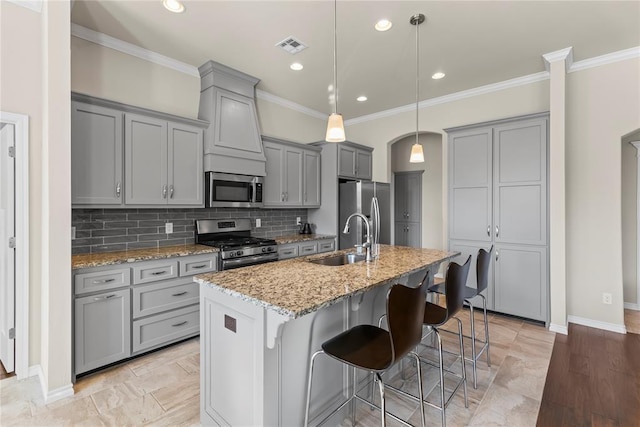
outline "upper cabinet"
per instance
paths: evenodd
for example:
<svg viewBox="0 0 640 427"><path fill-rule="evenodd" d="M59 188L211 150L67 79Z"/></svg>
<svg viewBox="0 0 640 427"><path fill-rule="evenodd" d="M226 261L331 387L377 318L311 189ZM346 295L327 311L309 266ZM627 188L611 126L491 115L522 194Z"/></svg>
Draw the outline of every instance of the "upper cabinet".
<svg viewBox="0 0 640 427"><path fill-rule="evenodd" d="M338 144L338 176L345 178L352 178L364 180L371 180L372 176L372 148L361 146L347 142Z"/></svg>
<svg viewBox="0 0 640 427"><path fill-rule="evenodd" d="M203 130L209 123L174 116L78 94L72 94L72 207L148 207L153 206L204 207Z"/></svg>
<svg viewBox="0 0 640 427"><path fill-rule="evenodd" d="M264 207L318 207L320 203L320 149L300 144L268 137L263 137L266 162L266 172L264 188Z"/></svg>

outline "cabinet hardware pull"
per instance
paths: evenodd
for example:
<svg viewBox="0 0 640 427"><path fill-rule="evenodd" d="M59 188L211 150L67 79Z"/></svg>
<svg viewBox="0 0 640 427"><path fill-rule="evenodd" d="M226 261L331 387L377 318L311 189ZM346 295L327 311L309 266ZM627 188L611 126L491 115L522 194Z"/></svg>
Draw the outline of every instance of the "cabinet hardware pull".
<svg viewBox="0 0 640 427"><path fill-rule="evenodd" d="M407 220L410 216L409 213L407 213L406 216Z"/></svg>
<svg viewBox="0 0 640 427"><path fill-rule="evenodd" d="M281 201L284 202L285 198L285 193L281 193Z"/></svg>
<svg viewBox="0 0 640 427"><path fill-rule="evenodd" d="M169 188L169 197L172 198L173 198L174 191L174 187L172 184Z"/></svg>
<svg viewBox="0 0 640 427"><path fill-rule="evenodd" d="M490 236L490 225L488 225L487 228L487 236L491 237Z"/></svg>
<svg viewBox="0 0 640 427"><path fill-rule="evenodd" d="M285 200L288 201L288 192L285 192Z"/></svg>
<svg viewBox="0 0 640 427"><path fill-rule="evenodd" d="M119 181L116 186L116 194L117 198L120 198L121 192L121 184Z"/></svg>
<svg viewBox="0 0 640 427"><path fill-rule="evenodd" d="M499 237L499 227L500 226L496 225L496 237Z"/></svg>
<svg viewBox="0 0 640 427"><path fill-rule="evenodd" d="M171 295L175 297L184 295L188 293L187 291L183 291L181 292L179 292Z"/></svg>
<svg viewBox="0 0 640 427"><path fill-rule="evenodd" d="M499 259L499 252L500 251L496 250L496 261L500 260Z"/></svg>
<svg viewBox="0 0 640 427"><path fill-rule="evenodd" d="M167 194L167 185L163 185L162 190L162 197L165 198L166 198Z"/></svg>
<svg viewBox="0 0 640 427"><path fill-rule="evenodd" d="M167 271L165 270L161 271L152 272L151 274L154 275L159 275L167 273Z"/></svg>
<svg viewBox="0 0 640 427"><path fill-rule="evenodd" d="M204 264L202 265L192 266L191 268L195 269L199 269L204 268L208 265Z"/></svg>
<svg viewBox="0 0 640 427"><path fill-rule="evenodd" d="M172 327L176 327L181 326L189 322L185 321L181 321L183 322L180 322L176 324L172 324Z"/></svg>
<svg viewBox="0 0 640 427"><path fill-rule="evenodd" d="M94 280L93 279L92 284L98 284L109 283L115 281L115 279L111 278L110 279L98 280Z"/></svg>
<svg viewBox="0 0 640 427"><path fill-rule="evenodd" d="M109 299L116 296L116 294L111 294L106 296L96 297L95 296L94 301L104 300Z"/></svg>

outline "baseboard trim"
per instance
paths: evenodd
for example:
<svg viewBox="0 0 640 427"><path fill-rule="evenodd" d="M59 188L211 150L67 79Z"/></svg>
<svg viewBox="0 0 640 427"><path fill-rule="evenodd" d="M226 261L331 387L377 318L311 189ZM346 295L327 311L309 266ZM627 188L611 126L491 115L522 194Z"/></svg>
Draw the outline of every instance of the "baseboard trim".
<svg viewBox="0 0 640 427"><path fill-rule="evenodd" d="M631 303L625 302L624 304L624 308L627 309L638 311L640 311L640 304L636 303Z"/></svg>
<svg viewBox="0 0 640 427"><path fill-rule="evenodd" d="M568 326L566 325L562 325L551 323L550 323L549 327L549 331L562 334L564 335L568 335Z"/></svg>
<svg viewBox="0 0 640 427"><path fill-rule="evenodd" d="M568 322L594 328L610 331L623 334L626 334L626 328L624 324L616 324L589 319L576 316L568 315Z"/></svg>
<svg viewBox="0 0 640 427"><path fill-rule="evenodd" d="M46 404L74 395L73 383L69 383L69 384L51 391L47 392L47 383L41 365L35 365L29 367L29 377L37 376L39 380L42 395Z"/></svg>

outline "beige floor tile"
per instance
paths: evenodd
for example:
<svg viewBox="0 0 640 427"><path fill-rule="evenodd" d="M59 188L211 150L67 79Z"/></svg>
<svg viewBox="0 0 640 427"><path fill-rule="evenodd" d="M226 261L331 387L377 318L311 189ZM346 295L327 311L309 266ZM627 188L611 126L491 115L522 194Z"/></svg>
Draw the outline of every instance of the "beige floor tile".
<svg viewBox="0 0 640 427"><path fill-rule="evenodd" d="M163 365L140 376L126 381L126 382L137 394L144 395L152 392L164 387L177 383L186 377L188 374L178 363L172 363L167 365Z"/></svg>
<svg viewBox="0 0 640 427"><path fill-rule="evenodd" d="M545 342L549 344L553 345L555 338L555 333L548 330L542 325L535 324L527 322L524 322L521 328L518 333L518 336L523 336Z"/></svg>
<svg viewBox="0 0 640 427"><path fill-rule="evenodd" d="M185 377L180 381L158 389L151 393L166 412L173 409L183 404L183 402L194 397L198 397L200 393L200 386L199 375L185 375Z"/></svg>
<svg viewBox="0 0 640 427"><path fill-rule="evenodd" d="M511 427L516 426L520 427L535 426L539 409L540 402L525 396L515 393L508 389L496 384L493 384L472 418L469 425L474 426L506 426Z"/></svg>
<svg viewBox="0 0 640 427"><path fill-rule="evenodd" d="M108 411L101 415L101 419L108 425L121 426L139 426L150 422L162 416L165 412L159 404L151 394L147 394Z"/></svg>
<svg viewBox="0 0 640 427"><path fill-rule="evenodd" d="M84 397L105 389L108 389L135 377L133 373L129 368L129 363L124 363L124 364L109 368L82 378L78 379L74 387L75 395Z"/></svg>
<svg viewBox="0 0 640 427"><path fill-rule="evenodd" d="M146 425L156 427L181 427L200 426L200 414L199 395L197 395L181 402L181 404L163 414L160 418L152 421Z"/></svg>
<svg viewBox="0 0 640 427"><path fill-rule="evenodd" d="M627 332L631 333L640 334L640 311L635 310L625 309L624 314L625 325L627 330Z"/></svg>
<svg viewBox="0 0 640 427"><path fill-rule="evenodd" d="M542 397L548 366L548 361L534 358L524 360L511 356L507 356L500 368L494 380L494 384L499 385L511 391L531 398L540 401Z"/></svg>
<svg viewBox="0 0 640 427"><path fill-rule="evenodd" d="M533 359L546 360L548 365L553 349L553 343L542 341L528 337L529 336L518 335L509 348L508 355L514 356L524 360Z"/></svg>
<svg viewBox="0 0 640 427"><path fill-rule="evenodd" d="M180 359L190 356L199 351L199 338L194 338L175 345L143 356L133 360L128 365L132 372L137 376L142 376L151 371Z"/></svg>
<svg viewBox="0 0 640 427"><path fill-rule="evenodd" d="M107 389L104 389L93 394L91 396L97 409L102 414L112 409L127 403L132 400L134 400L142 396L139 390L126 383L122 383Z"/></svg>
<svg viewBox="0 0 640 427"><path fill-rule="evenodd" d="M56 425L63 426L74 425L88 418L98 415L98 412L90 397L84 397L84 398L73 400L69 402L65 399L55 402L61 404L52 409L50 406L48 410L41 411L31 418L27 424L32 425Z"/></svg>
<svg viewBox="0 0 640 427"><path fill-rule="evenodd" d="M195 354L191 354L180 359L176 361L187 373L192 374L199 374L200 358L199 349Z"/></svg>

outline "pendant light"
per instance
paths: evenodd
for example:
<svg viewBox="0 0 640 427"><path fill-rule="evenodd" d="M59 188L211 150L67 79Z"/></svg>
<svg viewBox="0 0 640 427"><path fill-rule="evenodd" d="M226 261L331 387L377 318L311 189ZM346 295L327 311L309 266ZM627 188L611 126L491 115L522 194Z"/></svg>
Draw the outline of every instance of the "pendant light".
<svg viewBox="0 0 640 427"><path fill-rule="evenodd" d="M344 142L346 139L342 115L338 113L338 93L337 70L337 0L334 0L334 86L334 112L329 116L325 140L328 142Z"/></svg>
<svg viewBox="0 0 640 427"><path fill-rule="evenodd" d="M423 23L426 19L423 14L415 14L410 19L410 23L416 26L416 135L415 133L416 139L414 145L412 146L410 158L410 163L420 163L424 162L424 157L423 148L419 141L419 124L418 120L419 116L419 25Z"/></svg>

